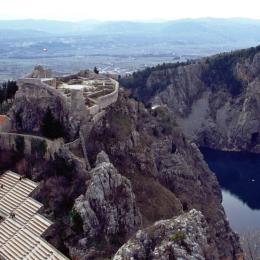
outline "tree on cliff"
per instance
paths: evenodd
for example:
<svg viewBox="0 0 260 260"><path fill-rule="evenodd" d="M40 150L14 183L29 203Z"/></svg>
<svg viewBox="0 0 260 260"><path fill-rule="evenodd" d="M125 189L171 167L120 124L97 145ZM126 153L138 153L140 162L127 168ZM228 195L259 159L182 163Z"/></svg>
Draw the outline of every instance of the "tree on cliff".
<svg viewBox="0 0 260 260"><path fill-rule="evenodd" d="M48 107L46 112L42 120L41 127L40 127L42 135L48 138L53 139L57 138L64 137L64 130L62 125L59 120L55 119L49 107Z"/></svg>
<svg viewBox="0 0 260 260"><path fill-rule="evenodd" d="M95 74L99 74L99 71L97 67L94 67L94 72Z"/></svg>
<svg viewBox="0 0 260 260"><path fill-rule="evenodd" d="M2 85L0 87L0 102L1 104L9 99L13 99L16 92L18 88L18 87L15 81L9 81L2 83Z"/></svg>

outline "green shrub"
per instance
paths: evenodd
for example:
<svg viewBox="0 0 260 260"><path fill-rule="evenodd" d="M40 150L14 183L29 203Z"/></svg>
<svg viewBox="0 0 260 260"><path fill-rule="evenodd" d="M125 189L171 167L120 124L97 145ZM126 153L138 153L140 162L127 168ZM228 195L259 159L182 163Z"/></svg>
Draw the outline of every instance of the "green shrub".
<svg viewBox="0 0 260 260"><path fill-rule="evenodd" d="M64 94L70 94L71 92L71 90L69 89L64 89Z"/></svg>
<svg viewBox="0 0 260 260"><path fill-rule="evenodd" d="M120 84L124 87L131 90L136 98L146 103L157 93L163 90L170 84L170 80L171 74L168 75L167 70L170 69L172 74L178 67L183 66L192 63L191 61L187 61L187 62L168 63L164 63L156 66L154 67L149 67L143 70L138 71L133 73L132 75L124 77L119 79ZM164 77L161 77L159 81L152 83L148 86L147 81L150 76L150 75L155 72L155 73L160 72L164 74Z"/></svg>
<svg viewBox="0 0 260 260"><path fill-rule="evenodd" d="M2 102L4 103L0 104L0 113L3 114L7 114L8 110L9 111L13 104L12 102L8 103L9 102Z"/></svg>
<svg viewBox="0 0 260 260"><path fill-rule="evenodd" d="M42 135L48 138L53 139L64 137L64 128L60 121L54 118L54 117L49 107L48 108L44 116L43 117L40 128L41 130Z"/></svg>
<svg viewBox="0 0 260 260"><path fill-rule="evenodd" d="M69 179L72 178L75 171L75 163L73 161L69 161L65 159L64 158L59 156L60 155L55 154L55 158L53 166L54 170L56 176L63 176L69 178Z"/></svg>
<svg viewBox="0 0 260 260"><path fill-rule="evenodd" d="M173 234L172 241L177 242L183 242L185 240L186 236L187 235L183 232L185 231L177 231L174 235Z"/></svg>
<svg viewBox="0 0 260 260"><path fill-rule="evenodd" d="M9 81L2 83L0 86L0 104L1 104L6 101L14 98L15 94L18 89L18 87L15 81Z"/></svg>
<svg viewBox="0 0 260 260"><path fill-rule="evenodd" d="M70 218L72 229L77 232L82 232L83 230L83 221L79 213L73 208L70 212Z"/></svg>
<svg viewBox="0 0 260 260"><path fill-rule="evenodd" d="M20 111L15 112L15 118L16 128L21 129L23 128L23 123L21 113L22 115L22 110L18 110Z"/></svg>
<svg viewBox="0 0 260 260"><path fill-rule="evenodd" d="M234 67L235 65L238 61L238 57L234 54L221 54L209 60L208 61L208 65L207 69L203 72L201 77L205 84L213 90L217 90L220 88L224 88L228 90L233 96L236 96L240 94L242 90L242 82L236 78L235 74L234 73Z"/></svg>
<svg viewBox="0 0 260 260"><path fill-rule="evenodd" d="M22 136L17 136L15 139L15 147L17 152L21 154L24 154L25 144L24 137Z"/></svg>
<svg viewBox="0 0 260 260"><path fill-rule="evenodd" d="M45 140L41 140L36 138L33 138L31 141L31 153L37 157L38 158L43 158L47 151L47 144Z"/></svg>
<svg viewBox="0 0 260 260"><path fill-rule="evenodd" d="M110 119L110 123L111 123L109 131L115 136L121 140L126 140L124 139L128 138L131 133L131 120L128 115L126 115L120 112L115 112L117 113L113 113Z"/></svg>
<svg viewBox="0 0 260 260"><path fill-rule="evenodd" d="M152 111L153 117L154 115L157 119L159 123L159 125L161 129L161 133L165 135L169 135L173 133L174 128L177 127L176 121L175 120L168 110L163 107L158 107ZM159 133L154 132L155 137L156 135L159 136Z"/></svg>

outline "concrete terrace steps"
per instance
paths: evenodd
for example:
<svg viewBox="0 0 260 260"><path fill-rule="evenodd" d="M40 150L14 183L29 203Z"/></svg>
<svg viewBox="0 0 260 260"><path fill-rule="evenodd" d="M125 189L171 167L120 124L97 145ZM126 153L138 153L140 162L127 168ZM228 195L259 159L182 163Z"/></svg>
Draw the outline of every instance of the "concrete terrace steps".
<svg viewBox="0 0 260 260"><path fill-rule="evenodd" d="M0 198L0 215L5 218L0 224L0 259L9 260L32 259L39 260L44 259L61 260L68 259L41 237L41 235L53 224L49 220L37 213L43 205L37 201L28 196L38 187L38 184L23 178L19 175L10 171L6 171L0 178Z"/></svg>

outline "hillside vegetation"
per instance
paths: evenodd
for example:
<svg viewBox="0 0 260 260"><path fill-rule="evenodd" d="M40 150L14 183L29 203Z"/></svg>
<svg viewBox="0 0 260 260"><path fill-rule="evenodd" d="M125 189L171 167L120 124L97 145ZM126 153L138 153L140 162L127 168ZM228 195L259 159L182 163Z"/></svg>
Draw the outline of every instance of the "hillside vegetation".
<svg viewBox="0 0 260 260"><path fill-rule="evenodd" d="M133 91L134 96L140 100L146 102L158 93L164 90L169 85L174 83L175 75L180 67L184 67L195 64L203 66L201 74L197 75L202 82L208 87L215 91L221 88L224 88L234 96L238 95L242 92L243 84L237 77L234 70L236 64L246 59L252 60L256 53L260 51L260 46L247 49L220 54L201 60L196 60L179 63L170 63L159 65L136 72L129 76L125 77L120 80L121 85ZM159 73L164 76L157 81L148 83L149 78L152 74Z"/></svg>

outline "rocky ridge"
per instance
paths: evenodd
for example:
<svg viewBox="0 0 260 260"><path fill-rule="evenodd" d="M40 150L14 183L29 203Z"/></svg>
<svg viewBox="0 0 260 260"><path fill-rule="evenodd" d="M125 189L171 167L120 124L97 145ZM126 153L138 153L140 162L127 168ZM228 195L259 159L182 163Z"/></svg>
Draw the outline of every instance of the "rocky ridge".
<svg viewBox="0 0 260 260"><path fill-rule="evenodd" d="M222 54L196 61L183 64L166 64L144 72L137 73L132 77L122 80L122 84L127 87L132 89L136 97L149 103L153 106L166 105L171 111L185 135L199 145L225 150L230 150L260 152L260 126L258 113L260 105L260 95L259 91L260 81L259 77L260 69L260 47L259 47L234 52ZM149 93L148 95L144 96L145 93Z"/></svg>
<svg viewBox="0 0 260 260"><path fill-rule="evenodd" d="M232 232L227 221L224 210L221 204L222 199L220 189L216 177L209 169L196 145L187 140L176 125L168 110L160 108L156 110L148 111L142 104L130 99L127 94L121 92L117 103L108 110L106 115L102 121L94 127L87 144L90 161L94 162L91 156L96 154L101 149L106 151L112 162L121 174L127 177L131 182L138 206L142 215L144 226L148 226L161 219L165 219L180 215L184 211L195 209L201 211L207 221L211 239L209 245L212 259L221 259L227 257L232 257L241 252L237 235Z"/></svg>

